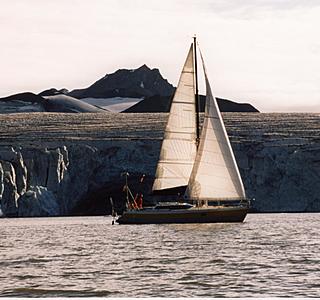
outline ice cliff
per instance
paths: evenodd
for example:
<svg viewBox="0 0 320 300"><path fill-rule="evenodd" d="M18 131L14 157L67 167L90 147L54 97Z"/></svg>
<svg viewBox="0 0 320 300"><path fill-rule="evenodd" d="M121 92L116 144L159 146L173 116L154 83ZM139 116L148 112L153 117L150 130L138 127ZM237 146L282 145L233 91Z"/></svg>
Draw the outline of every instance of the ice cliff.
<svg viewBox="0 0 320 300"><path fill-rule="evenodd" d="M77 116L49 114L42 115L33 115L29 117L2 117L1 124L8 129L0 133L0 192L1 210L5 216L47 216L101 214L110 213L109 196L120 206L123 200L122 190L124 179L120 174L125 170L131 174L129 179L133 189L142 188L146 194L150 190L160 148L163 130L167 114L136 115L102 114ZM224 118L248 196L255 199L252 204L254 210L263 212L320 211L320 115L300 115L280 116L272 115L226 114ZM141 174L146 174L146 184L142 187L137 187L138 179ZM304 122L304 132L294 125L298 118Z"/></svg>
<svg viewBox="0 0 320 300"><path fill-rule="evenodd" d="M133 177L140 175L144 172L150 175L155 167L154 156L158 145L148 145L142 142L136 141L130 142L118 141L116 142L109 142L103 147L94 147L87 145L74 145L51 148L38 149L34 148L19 148L5 147L1 149L0 158L1 207L5 216L54 216L93 213L100 214L106 213L110 206L108 196L113 195L117 202L123 199L122 187L124 178L119 175L127 169L131 172ZM101 206L101 210L90 206L89 199ZM86 211L82 211L77 208L83 203L87 205ZM97 196L101 189L105 194Z"/></svg>

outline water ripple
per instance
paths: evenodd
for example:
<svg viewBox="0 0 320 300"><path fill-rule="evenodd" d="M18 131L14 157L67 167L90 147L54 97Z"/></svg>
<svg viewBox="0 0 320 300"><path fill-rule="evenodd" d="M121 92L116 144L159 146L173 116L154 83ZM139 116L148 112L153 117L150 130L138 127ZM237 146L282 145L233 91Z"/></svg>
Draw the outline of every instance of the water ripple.
<svg viewBox="0 0 320 300"><path fill-rule="evenodd" d="M0 251L0 296L5 297L314 297L319 296L320 259L318 253L320 246L320 229L319 214L253 214L248 216L244 224L199 224L123 226L111 226L110 218L100 217L22 219L0 219L0 232L2 239Z"/></svg>

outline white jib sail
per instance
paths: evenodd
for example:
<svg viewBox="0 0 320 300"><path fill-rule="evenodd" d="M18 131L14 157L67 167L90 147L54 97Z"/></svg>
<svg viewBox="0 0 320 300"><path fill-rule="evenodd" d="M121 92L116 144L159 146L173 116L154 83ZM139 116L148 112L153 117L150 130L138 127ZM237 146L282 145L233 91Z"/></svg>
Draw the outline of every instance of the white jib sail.
<svg viewBox="0 0 320 300"><path fill-rule="evenodd" d="M156 172L152 191L161 190L187 185L190 177L196 154L196 130L195 107L194 69L193 58L193 46L191 45L188 55L183 68L175 94L172 101L170 112L165 132Z"/></svg>
<svg viewBox="0 0 320 300"><path fill-rule="evenodd" d="M202 59L205 76L206 88L206 104L204 121L201 134L199 147L188 186L186 192L186 198L196 200L218 200L241 199L245 199L245 192L241 178L232 149L224 125L216 100L212 94L211 88L208 80L204 63Z"/></svg>

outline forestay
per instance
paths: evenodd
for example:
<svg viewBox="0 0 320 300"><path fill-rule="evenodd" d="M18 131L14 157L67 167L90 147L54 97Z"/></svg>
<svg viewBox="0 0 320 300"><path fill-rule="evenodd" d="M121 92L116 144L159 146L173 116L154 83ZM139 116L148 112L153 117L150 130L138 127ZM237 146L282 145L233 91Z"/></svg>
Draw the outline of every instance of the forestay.
<svg viewBox="0 0 320 300"><path fill-rule="evenodd" d="M153 191L168 189L181 186L187 186L196 155L196 138L195 103L194 73L193 54L193 46L191 45L188 55L183 68L175 94L172 101L169 117L166 127L163 141L153 186Z"/></svg>
<svg viewBox="0 0 320 300"><path fill-rule="evenodd" d="M186 192L186 198L196 200L218 200L241 199L245 199L245 193L243 185L235 159L222 119L216 100L212 94L205 67L202 59L205 76L206 88L206 104L204 121L201 134L199 147Z"/></svg>

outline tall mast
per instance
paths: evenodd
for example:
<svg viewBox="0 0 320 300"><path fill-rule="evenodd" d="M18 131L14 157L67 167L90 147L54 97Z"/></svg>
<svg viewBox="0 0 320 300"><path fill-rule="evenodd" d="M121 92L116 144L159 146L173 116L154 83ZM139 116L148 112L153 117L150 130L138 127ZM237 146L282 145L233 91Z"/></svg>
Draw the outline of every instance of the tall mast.
<svg viewBox="0 0 320 300"><path fill-rule="evenodd" d="M198 90L198 86L197 61L196 42L196 36L193 37L194 41L193 43L194 51L194 61L195 67L194 65L195 75L195 102L196 120L196 144L198 148L200 137L200 122L199 118L200 108L200 104Z"/></svg>

